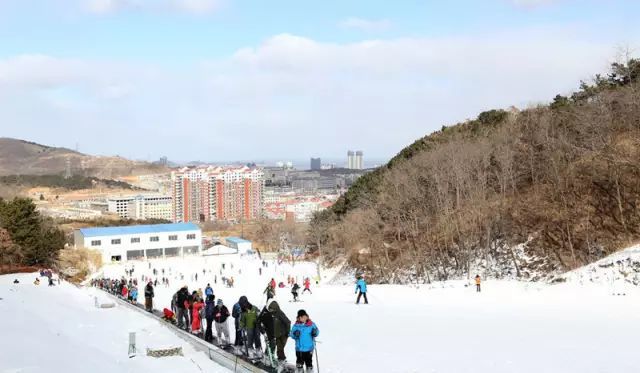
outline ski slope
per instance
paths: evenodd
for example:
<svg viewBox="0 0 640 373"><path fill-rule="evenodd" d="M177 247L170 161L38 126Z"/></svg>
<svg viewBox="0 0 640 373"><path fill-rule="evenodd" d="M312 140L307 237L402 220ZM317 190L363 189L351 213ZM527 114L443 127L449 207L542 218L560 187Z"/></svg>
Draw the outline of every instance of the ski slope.
<svg viewBox="0 0 640 373"><path fill-rule="evenodd" d="M139 313L120 306L109 309L95 308L94 296L98 297L100 303L111 302L108 297L96 289L81 289L64 282L60 286L48 287L46 278L41 278L41 284L37 286L33 284L37 274L0 275L0 312L3 316L0 320L1 341L0 354L0 372L12 373L43 372L83 373L146 372L188 372L199 373L203 371L216 373L230 372L217 365L202 353L196 351L161 324ZM156 358L146 356L146 348L157 349L183 346L184 356ZM128 332L136 332L138 354L131 359L128 355ZM17 277L21 284L12 284Z"/></svg>
<svg viewBox="0 0 640 373"><path fill-rule="evenodd" d="M465 281L452 281L419 287L384 285L370 285L369 290L369 305L355 305L354 285L312 285L313 295L303 294L301 303L291 303L289 289L277 289L276 297L285 313L293 320L297 309L304 308L320 329L318 352L320 371L325 373L350 372L520 372L529 373L552 372L575 373L606 372L639 372L640 364L634 358L636 351L635 336L640 333L640 291L634 287L623 296L612 296L607 285L592 284L588 288L575 281L555 285L490 280L483 282L483 292L479 294ZM261 309L266 300L262 292L270 278L285 282L288 275L297 276L300 284L303 276L316 276L316 266L312 263L285 264L278 266L273 261L259 274L260 261L252 258L235 256L178 258L151 261L151 268L165 269L165 276L170 278L171 286L166 288L159 284L156 290L155 308L169 307L171 295L185 283L191 291L211 284L216 294L229 308L242 295L247 295L251 302ZM147 261L127 264L109 265L102 269L106 277L122 277L125 268L135 267L134 277L152 274ZM234 276L236 288L224 288L220 282L222 262L226 265L221 275ZM289 340L286 353L290 362L295 360L293 340ZM322 283L328 283L333 274L323 272ZM197 272L199 276L197 283L191 276ZM218 276L218 284L214 284L214 275Z"/></svg>

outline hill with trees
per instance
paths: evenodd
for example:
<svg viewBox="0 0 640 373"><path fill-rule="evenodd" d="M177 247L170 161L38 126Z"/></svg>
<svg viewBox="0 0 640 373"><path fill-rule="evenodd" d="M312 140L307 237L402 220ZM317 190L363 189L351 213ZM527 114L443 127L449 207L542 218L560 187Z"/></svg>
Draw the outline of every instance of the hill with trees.
<svg viewBox="0 0 640 373"><path fill-rule="evenodd" d="M308 243L327 262L346 259L349 267L367 273L379 282L428 281L472 276L477 272L486 276L538 280L597 260L640 239L640 92L639 88L640 60L630 60L624 64L615 63L608 74L596 76L591 84L582 82L579 90L568 96L557 95L550 104L519 111L492 110L481 113L477 118L438 131L418 140L403 150L386 165L360 178L332 208L315 215L308 232Z"/></svg>

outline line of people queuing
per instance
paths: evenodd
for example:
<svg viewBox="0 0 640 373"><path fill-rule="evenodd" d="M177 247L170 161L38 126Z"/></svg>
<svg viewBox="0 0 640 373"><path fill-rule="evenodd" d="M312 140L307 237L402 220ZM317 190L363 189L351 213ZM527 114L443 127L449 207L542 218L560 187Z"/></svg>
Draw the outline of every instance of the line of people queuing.
<svg viewBox="0 0 640 373"><path fill-rule="evenodd" d="M190 292L186 285L177 291L172 298L171 309L164 308L162 318L175 324L180 328L199 336L208 342L213 342L213 329L215 325L216 338L219 345L232 345L228 323L229 316L234 319L235 335L234 344L236 351L244 349L250 359L260 359L264 357L262 350L261 334L265 335L267 352L272 356L277 356L278 364L286 362L285 348L288 338L296 340L296 364L298 368L306 367L308 371L312 371L313 367L312 357L315 346L315 339L319 334L319 329L310 319L305 310L299 310L296 317L296 322L292 325L289 319L280 308L276 300L270 298L262 310L251 304L246 296L241 296L237 302L232 306L231 313L221 298L216 300L211 285L207 284L203 294L200 290ZM203 320L206 326L203 331ZM272 288L271 283L268 288Z"/></svg>

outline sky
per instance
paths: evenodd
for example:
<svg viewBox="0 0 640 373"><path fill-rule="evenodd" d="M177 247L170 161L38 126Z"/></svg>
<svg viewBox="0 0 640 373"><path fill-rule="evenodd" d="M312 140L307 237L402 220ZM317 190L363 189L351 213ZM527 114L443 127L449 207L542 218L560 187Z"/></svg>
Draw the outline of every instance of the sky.
<svg viewBox="0 0 640 373"><path fill-rule="evenodd" d="M526 107L549 101L557 93L569 93L597 73L606 72L608 64L640 53L640 0L469 0L449 1L409 0L268 0L0 0L0 137L14 137L51 145L78 149L89 154L125 156L132 159L155 160L162 156L178 161L282 160L315 157L346 159L347 149L363 150L366 159L388 159L420 137L493 108Z"/></svg>

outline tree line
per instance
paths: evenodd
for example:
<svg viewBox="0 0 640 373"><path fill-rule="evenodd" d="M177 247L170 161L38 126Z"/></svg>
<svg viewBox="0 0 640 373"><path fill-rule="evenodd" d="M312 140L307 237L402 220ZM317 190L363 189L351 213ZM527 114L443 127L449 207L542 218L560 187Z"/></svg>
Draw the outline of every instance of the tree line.
<svg viewBox="0 0 640 373"><path fill-rule="evenodd" d="M582 83L579 90L568 96L557 95L550 104L519 111L492 110L482 113L475 119L435 132L404 149L385 166L361 178L333 207L314 216L307 235L307 243L327 261L346 259L349 265L368 272L380 282L421 281L467 276L477 263L485 263L489 275L503 276L492 263L507 263L517 277L526 278L533 273L568 270L600 258L640 238L640 96L639 88L640 60L632 60L622 63L614 63L607 75L597 75L592 83Z"/></svg>

